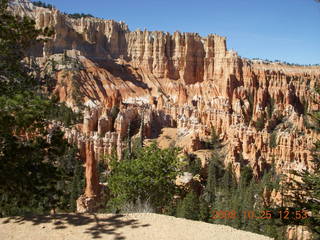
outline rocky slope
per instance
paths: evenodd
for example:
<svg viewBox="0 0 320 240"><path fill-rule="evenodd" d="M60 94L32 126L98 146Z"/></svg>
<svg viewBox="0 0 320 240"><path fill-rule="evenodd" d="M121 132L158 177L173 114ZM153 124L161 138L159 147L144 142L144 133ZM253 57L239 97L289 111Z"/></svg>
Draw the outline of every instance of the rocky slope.
<svg viewBox="0 0 320 240"><path fill-rule="evenodd" d="M274 161L277 172L286 172L290 169L298 169L311 168L310 146L318 136L306 127L304 119L306 111L318 110L320 106L314 101L317 96L314 90L320 79L320 67L312 66L295 66L269 62L248 60L238 56L236 52L227 49L226 38L215 35L201 36L195 33L184 33L176 32L172 34L159 31L130 31L126 23L89 17L76 19L62 13L58 10L36 7L25 1L15 1L10 5L14 14L31 16L35 21L38 28L52 27L56 32L51 40L44 44L30 49L30 63L35 62L39 64L47 75L56 82L53 87L53 93L77 110L81 101L91 108L84 111L84 124L73 129L65 129L68 140L79 143L84 159L86 145L93 145L95 159L100 159L102 155L109 153L115 148L120 158L125 145L124 141L129 123L143 119L142 129L136 128L136 132L143 131L145 138L156 138L163 127L177 128L177 136L185 139L184 150L189 153L203 148L203 141L208 139L212 126L216 129L225 146L225 163L231 163L238 175L241 162L251 164L257 176ZM121 111L114 115L114 107L118 107ZM206 166L206 158L202 164Z"/></svg>
<svg viewBox="0 0 320 240"><path fill-rule="evenodd" d="M314 103L316 81L320 80L320 68L313 66L291 66L278 63L270 63L259 61L252 61L241 58L235 52L227 50L226 38L215 35L203 37L195 33L184 33L176 32L172 34L156 31L129 31L128 26L121 22L91 18L74 19L54 9L35 7L31 3L15 1L11 6L14 12L19 15L27 15L33 18L39 28L50 27L55 30L55 34L49 42L30 50L31 61L37 61L57 82L53 92L63 101L76 108L73 93L77 92L91 109L85 112L85 118L82 132L88 136L92 135L102 145L98 151L109 151L110 147L120 143L126 134L128 122L138 117L141 118L142 106L144 106L144 131L148 138L153 136L150 129L155 122L161 126L177 127L179 131L185 134L192 133L199 138L204 140L210 131L211 126L214 126L228 147L227 161L235 163L239 160L239 154L259 171L263 170L263 164L271 162L271 155L275 159L278 169L286 169L294 167L304 168L309 166L310 155L307 149L311 144L315 136L306 128L302 117L305 111L319 109L319 105ZM114 122L109 112L113 106L118 106L122 109ZM270 134L273 130L276 134L276 144L273 148L269 146ZM75 133L70 131L68 136L72 137ZM99 144L95 144L95 149L99 148Z"/></svg>

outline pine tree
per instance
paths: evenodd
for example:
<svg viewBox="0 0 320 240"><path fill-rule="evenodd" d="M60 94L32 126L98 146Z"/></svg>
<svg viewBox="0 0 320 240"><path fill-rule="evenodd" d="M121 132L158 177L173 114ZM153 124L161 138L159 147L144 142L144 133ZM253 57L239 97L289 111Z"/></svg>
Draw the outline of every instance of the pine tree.
<svg viewBox="0 0 320 240"><path fill-rule="evenodd" d="M207 202L212 204L215 200L217 191L217 189L219 186L219 180L223 173L222 166L218 153L215 151L212 155L212 157L209 162L208 168L208 172L207 183L205 188L205 192L204 197Z"/></svg>
<svg viewBox="0 0 320 240"><path fill-rule="evenodd" d="M59 129L49 129L48 125L53 116L49 113L58 112L59 105L49 99L47 95L40 91L42 82L31 74L33 70L23 61L27 49L35 43L42 43L45 37L49 35L49 29L36 30L34 21L26 17L13 16L7 9L8 1L2 0L0 5L0 124L0 216L23 214L28 212L47 213L52 209L59 208L67 210L70 196L70 183L73 172L71 165L67 163L70 147ZM39 77L40 74L33 74Z"/></svg>
<svg viewBox="0 0 320 240"><path fill-rule="evenodd" d="M131 138L131 122L129 122L128 126L127 135L127 139L128 155L128 159L131 159L132 153Z"/></svg>
<svg viewBox="0 0 320 240"><path fill-rule="evenodd" d="M201 221L208 222L210 217L210 211L209 204L201 197L200 197L199 214L199 220Z"/></svg>
<svg viewBox="0 0 320 240"><path fill-rule="evenodd" d="M194 175L199 174L201 170L201 161L196 155L192 154L188 154L187 157L187 164L183 170L186 172L192 173Z"/></svg>
<svg viewBox="0 0 320 240"><path fill-rule="evenodd" d="M313 165L311 169L307 170L297 171L296 170L289 172L295 176L291 178L289 177L291 181L288 182L286 186L293 194L293 196L289 194L289 199L298 207L302 209L311 213L307 219L303 223L311 230L313 234L315 239L320 238L320 140L318 139L314 144L312 151L313 160L312 161ZM310 124L312 128L315 132L320 132L320 111L315 111L307 115L311 118L312 123ZM316 99L313 101L318 104L319 104L320 89L316 86Z"/></svg>
<svg viewBox="0 0 320 240"><path fill-rule="evenodd" d="M84 188L84 173L83 168L80 161L76 161L76 164L74 170L72 181L72 186L70 198L70 203L71 207L70 209L71 211L75 211L76 209L76 201L80 195L81 195Z"/></svg>
<svg viewBox="0 0 320 240"><path fill-rule="evenodd" d="M224 188L225 192L229 194L235 189L237 185L233 170L232 171L232 167L231 163L229 163L226 169L222 178L222 184L220 185L224 186Z"/></svg>
<svg viewBox="0 0 320 240"><path fill-rule="evenodd" d="M301 179L297 180L296 178L291 178L291 181L286 185L291 191L294 195L288 195L289 199L300 209L310 212L309 217L303 223L308 226L311 231L312 231L315 238L320 237L320 167L319 169L320 161L320 142L319 140L315 143L315 147L312 149L313 155L314 166L313 171L308 170L298 171L290 171L295 177L299 177Z"/></svg>
<svg viewBox="0 0 320 240"><path fill-rule="evenodd" d="M140 143L140 147L143 147L144 135L144 113L143 111L141 117L140 132L140 140L139 138Z"/></svg>
<svg viewBox="0 0 320 240"><path fill-rule="evenodd" d="M184 218L192 220L199 220L199 209L200 211L199 203L199 199L197 195L192 191L188 193L181 203L181 204L180 208L178 212L178 217Z"/></svg>
<svg viewBox="0 0 320 240"><path fill-rule="evenodd" d="M241 169L241 174L239 182L240 189L242 187L244 188L249 185L251 181L253 178L253 173L252 169L249 165L247 166L243 166Z"/></svg>
<svg viewBox="0 0 320 240"><path fill-rule="evenodd" d="M210 148L214 150L220 147L220 143L219 136L216 131L214 127L212 125L211 129L211 133L209 145L210 145Z"/></svg>

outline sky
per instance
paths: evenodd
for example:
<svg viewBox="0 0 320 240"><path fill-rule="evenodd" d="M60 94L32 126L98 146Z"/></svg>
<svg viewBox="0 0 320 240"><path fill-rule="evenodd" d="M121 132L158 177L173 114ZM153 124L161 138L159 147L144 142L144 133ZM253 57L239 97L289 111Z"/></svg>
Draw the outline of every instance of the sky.
<svg viewBox="0 0 320 240"><path fill-rule="evenodd" d="M60 10L69 13L89 13L100 18L126 22L132 31L137 29L158 30L172 33L178 30L182 32L198 32L202 37L212 33L227 37L227 43L228 49L234 49L242 57L285 61L290 63L307 64L320 64L320 4L312 0L192 0L86 0L43 0L44 2L52 4Z"/></svg>

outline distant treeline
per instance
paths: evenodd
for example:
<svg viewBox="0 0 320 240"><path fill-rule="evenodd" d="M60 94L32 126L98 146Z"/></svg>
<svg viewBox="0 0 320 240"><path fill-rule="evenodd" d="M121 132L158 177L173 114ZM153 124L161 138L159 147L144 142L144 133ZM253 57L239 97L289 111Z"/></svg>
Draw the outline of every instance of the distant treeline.
<svg viewBox="0 0 320 240"><path fill-rule="evenodd" d="M35 6L40 7L51 9L55 7L54 6L50 4L47 4L41 1L34 1L32 2Z"/></svg>
<svg viewBox="0 0 320 240"><path fill-rule="evenodd" d="M85 18L90 17L94 17L94 16L90 14L78 13L69 14L65 13L67 15L72 18L75 18L76 19L84 17Z"/></svg>
<svg viewBox="0 0 320 240"><path fill-rule="evenodd" d="M275 60L273 61L268 59L252 58L253 59L249 59L247 60L254 61L261 61L267 63L279 63L288 65L293 66L320 66L320 64L303 64L291 63L284 61L279 60Z"/></svg>
<svg viewBox="0 0 320 240"><path fill-rule="evenodd" d="M89 17L94 17L94 16L90 14L78 13L68 14L70 13L63 13L65 14L72 18L75 18L76 19L84 17L84 18ZM34 1L32 2L35 6L40 7L47 8L51 10L52 9L56 7L54 6L41 1Z"/></svg>

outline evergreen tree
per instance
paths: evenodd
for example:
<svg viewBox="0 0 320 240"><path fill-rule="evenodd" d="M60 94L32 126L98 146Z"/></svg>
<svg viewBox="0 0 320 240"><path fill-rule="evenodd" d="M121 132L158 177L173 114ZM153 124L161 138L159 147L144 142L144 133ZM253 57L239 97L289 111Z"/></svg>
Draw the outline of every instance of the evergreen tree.
<svg viewBox="0 0 320 240"><path fill-rule="evenodd" d="M140 147L143 147L144 135L144 111L141 116L140 132L140 140L139 138L140 143Z"/></svg>
<svg viewBox="0 0 320 240"><path fill-rule="evenodd" d="M208 203L201 197L200 196L199 215L199 220L201 221L208 222L210 217L210 208Z"/></svg>
<svg viewBox="0 0 320 240"><path fill-rule="evenodd" d="M50 4L47 4L41 1L35 1L31 2L36 6L41 7L52 9L54 7Z"/></svg>
<svg viewBox="0 0 320 240"><path fill-rule="evenodd" d="M320 161L320 141L318 140L315 144L315 146L312 150L313 154L314 168L310 171L311 170L295 171L291 171L292 174L294 174L295 178L291 178L291 181L287 183L287 186L293 195L289 194L287 196L295 206L299 208L309 212L309 217L303 221L303 224L309 227L313 234L316 239L320 237L320 167L319 169ZM298 176L301 179L297 179Z"/></svg>
<svg viewBox="0 0 320 240"><path fill-rule="evenodd" d="M303 221L303 224L309 227L313 234L315 239L320 238L320 140L318 139L315 143L312 152L313 159L312 161L313 165L311 169L307 170L297 171L294 170L290 172L294 177L289 177L291 181L287 183L286 187L293 193L288 195L289 198L294 205L310 213L308 218ZM309 116L311 119L311 125L313 130L320 133L320 111L315 111L309 114ZM319 104L320 89L316 86L316 96L315 103Z"/></svg>
<svg viewBox="0 0 320 240"><path fill-rule="evenodd" d="M188 154L187 157L186 162L187 160L187 164L184 168L183 171L191 173L194 175L199 174L201 169L201 161L196 155L192 154Z"/></svg>
<svg viewBox="0 0 320 240"><path fill-rule="evenodd" d="M43 41L52 34L52 31L47 28L43 30L38 30L34 28L35 22L29 18L25 17L13 16L12 13L7 10L8 0L2 0L0 3L0 53L1 51L0 60L0 95L16 93L18 91L23 91L33 89L37 86L38 82L33 76L29 74L31 70L27 66L22 60L25 56L25 53L28 48L34 44L39 43Z"/></svg>
<svg viewBox="0 0 320 240"><path fill-rule="evenodd" d="M199 220L199 214L200 210L199 203L199 199L197 195L192 191L188 193L181 203L181 206L178 212L178 217L194 220Z"/></svg>
<svg viewBox="0 0 320 240"><path fill-rule="evenodd" d="M84 172L83 167L80 161L76 161L75 168L74 166L74 171L72 179L72 183L71 185L72 187L70 197L70 203L71 207L70 209L71 211L75 211L76 209L76 201L81 194L82 194L84 187Z"/></svg>
<svg viewBox="0 0 320 240"><path fill-rule="evenodd" d="M46 213L55 208L69 209L70 188L68 184L71 180L73 172L71 165L64 161L68 158L71 147L63 138L63 134L58 128L54 128L49 131L48 125L53 117L50 113L54 112L52 108L60 108L57 104L40 91L40 81L31 74L33 70L28 67L23 61L26 51L32 44L43 41L50 34L48 29L36 30L33 21L26 17L13 16L7 9L8 0L0 1L0 122L0 216L22 214L27 212L40 213Z"/></svg>
<svg viewBox="0 0 320 240"><path fill-rule="evenodd" d="M225 192L229 194L235 189L237 185L235 177L233 172L231 163L229 163L225 171L221 181L222 181L222 184L220 185L224 186L224 188Z"/></svg>
<svg viewBox="0 0 320 240"><path fill-rule="evenodd" d="M239 187L242 188L240 187L244 188L249 185L251 181L253 178L253 173L252 169L248 164L247 166L243 166L241 169L241 174L239 182Z"/></svg>
<svg viewBox="0 0 320 240"><path fill-rule="evenodd" d="M209 219L209 222L228 225L240 229L270 236L276 237L276 239L281 239L281 222L277 219L257 219L251 215L260 216L262 212L268 210L269 206L264 205L263 196L263 192L266 188L271 192L278 184L278 179L273 168L265 172L262 179L255 179L253 176L253 172L250 166L242 165L241 170L241 174L239 180L237 181L230 163L224 170L220 164L216 170L215 164L211 164L212 170L210 170L210 161L209 164L208 171L214 173L208 175L207 182L205 188L204 198L206 199L208 192L208 190L213 188L212 192L214 192L214 199L211 203L210 208L211 211L224 211L226 216L219 219ZM227 216L231 211L235 211L238 215L234 218L230 218ZM212 176L219 176L216 178L212 178ZM215 174L215 172L220 172L220 174Z"/></svg>
<svg viewBox="0 0 320 240"><path fill-rule="evenodd" d="M127 132L127 145L128 159L131 159L132 155L132 151L131 138L131 122L129 122Z"/></svg>
<svg viewBox="0 0 320 240"><path fill-rule="evenodd" d="M275 131L270 134L269 147L271 148L275 148L277 145L277 141L276 143L277 138L277 134Z"/></svg>
<svg viewBox="0 0 320 240"><path fill-rule="evenodd" d="M223 169L222 165L220 161L220 157L216 151L212 154L212 157L209 162L208 167L208 171L207 184L206 184L204 197L207 202L212 204L215 200L217 192L217 188L219 187L219 180L221 177L223 173Z"/></svg>
<svg viewBox="0 0 320 240"><path fill-rule="evenodd" d="M211 128L211 132L209 144L209 148L213 149L214 150L215 150L220 147L220 143L219 136L216 131L214 127L212 126Z"/></svg>

